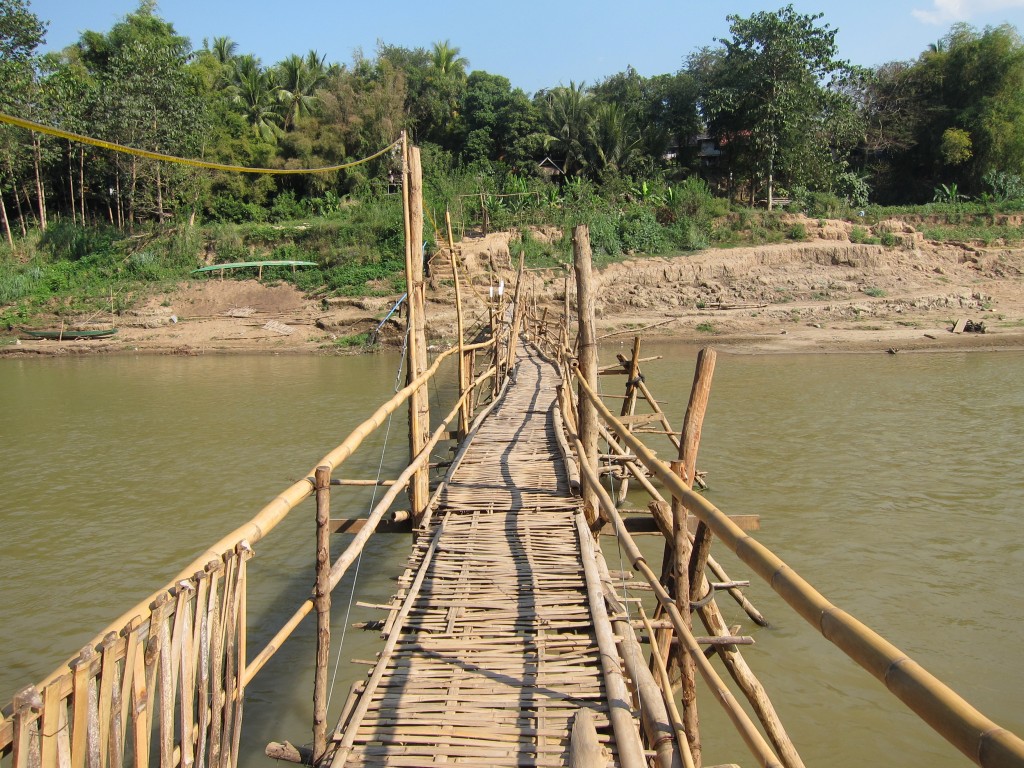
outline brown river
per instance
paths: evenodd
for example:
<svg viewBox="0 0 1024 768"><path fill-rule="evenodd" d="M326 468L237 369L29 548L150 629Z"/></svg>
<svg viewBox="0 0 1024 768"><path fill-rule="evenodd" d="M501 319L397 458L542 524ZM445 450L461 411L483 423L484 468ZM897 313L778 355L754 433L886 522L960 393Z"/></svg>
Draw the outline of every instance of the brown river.
<svg viewBox="0 0 1024 768"><path fill-rule="evenodd" d="M1024 735L1024 546L1024 472L1024 353L719 356L698 464L709 473L709 498L728 514L761 514L760 539L829 598L895 643L999 724ZM0 524L3 572L0 589L0 700L43 677L108 623L306 472L393 391L397 354L354 357L126 357L0 361ZM870 676L831 646L720 546L716 554L735 579L753 579L748 594L773 624L761 630L727 604L727 617L757 639L744 655L763 680L808 766L960 766L969 764ZM310 739L313 639L310 621L247 688L243 766L267 765L261 749L270 740L306 743ZM257 547L250 569L249 645L251 657L309 592L312 583L313 509L307 502ZM376 634L344 627L380 615L351 601L382 603L391 595L409 544L406 535L373 539L357 571L334 592L334 657L340 658L329 717L336 717L349 684L367 669L351 659L371 659L381 643ZM696 353L692 347L647 344L643 353L665 356L644 366L647 382L679 424L686 402ZM385 429L368 441L339 474L354 478L394 477L401 467L406 423L397 418L385 443ZM706 763L753 762L705 695L701 708ZM372 494L362 489L334 495L333 516L364 516ZM601 377L606 393L621 394L622 377ZM614 540L604 540L609 565L619 567ZM336 536L335 556L347 537Z"/></svg>

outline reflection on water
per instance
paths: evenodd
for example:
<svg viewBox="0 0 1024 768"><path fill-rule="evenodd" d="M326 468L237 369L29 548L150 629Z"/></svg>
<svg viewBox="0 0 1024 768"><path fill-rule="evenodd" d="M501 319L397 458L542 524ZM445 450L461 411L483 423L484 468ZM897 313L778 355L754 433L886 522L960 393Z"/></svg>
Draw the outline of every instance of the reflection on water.
<svg viewBox="0 0 1024 768"><path fill-rule="evenodd" d="M709 472L711 500L729 513L762 515L761 539L840 607L866 621L1002 725L1024 733L1024 666L1019 629L1024 560L1019 513L1024 496L1016 452L1024 437L1024 355L952 354L885 356L719 356L698 465ZM0 581L0 699L41 678L110 620L167 579L188 559L252 515L335 445L385 397L395 378L397 355L354 358L263 357L4 360L0 367L0 521L4 535L5 578ZM963 765L965 760L907 711L905 707L755 581L749 593L774 626L757 630L736 610L726 617L758 640L747 652L809 765L852 766L868 763L931 766ZM244 765L263 765L262 748L270 740L310 740L313 622L308 623L247 689ZM250 653L254 653L307 594L312 584L313 508L307 503L258 547L250 568ZM382 536L373 541L360 566L356 600L385 603L409 549L407 536ZM692 377L694 350L683 347L646 345L667 359L646 364L647 381L680 423ZM364 676L365 668L348 660L372 658L381 643L375 632L347 630L330 715L336 717L351 681ZM707 696L701 711L708 763L750 762ZM343 477L377 476L383 432L346 463ZM346 623L351 577L334 594L335 640L349 623L378 618L372 610L353 607ZM369 507L369 490L334 495L334 516L357 517ZM735 579L751 577L728 553L716 552ZM384 461L383 476L394 477L402 464L401 448ZM407 428L402 418L391 427L391 445L403 446ZM619 395L620 379L603 377L605 391ZM335 556L347 541L340 535L333 543Z"/></svg>

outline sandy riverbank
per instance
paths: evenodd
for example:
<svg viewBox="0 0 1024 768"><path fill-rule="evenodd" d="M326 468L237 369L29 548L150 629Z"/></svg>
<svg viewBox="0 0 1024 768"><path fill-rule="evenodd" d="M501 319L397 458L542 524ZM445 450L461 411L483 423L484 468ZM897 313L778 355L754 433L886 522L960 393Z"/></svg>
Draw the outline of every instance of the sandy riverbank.
<svg viewBox="0 0 1024 768"><path fill-rule="evenodd" d="M597 272L597 320L599 333L610 341L638 335L720 347L735 353L777 353L1024 349L1024 249L929 243L909 226L898 223L900 243L897 247L851 244L842 222L807 223L811 238L806 242L706 251L682 256L627 259ZM394 302L392 297L313 300L288 285L215 279L180 284L175 291L152 296L114 321L119 333L106 339L74 341L33 341L14 331L0 335L0 356L154 353L152 354L288 353L323 354L358 351L345 341L373 330ZM485 318L488 272L513 280L507 232L462 241L462 254L477 289L464 298L470 317ZM428 283L428 334L435 345L446 346L455 336L454 292L443 265L437 265ZM565 271L528 271L527 282L541 311L562 312ZM959 318L985 324L985 333L951 333ZM397 342L401 334L394 320L381 330L382 343Z"/></svg>

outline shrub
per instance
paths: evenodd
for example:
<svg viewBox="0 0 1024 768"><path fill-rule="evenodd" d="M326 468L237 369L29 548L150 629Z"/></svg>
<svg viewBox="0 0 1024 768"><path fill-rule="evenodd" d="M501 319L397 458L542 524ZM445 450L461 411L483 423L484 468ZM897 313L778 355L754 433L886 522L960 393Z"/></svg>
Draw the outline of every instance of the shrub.
<svg viewBox="0 0 1024 768"><path fill-rule="evenodd" d="M289 221L302 218L308 215L308 207L304 202L297 200L292 190L287 190L279 194L274 200L267 220L275 222Z"/></svg>
<svg viewBox="0 0 1024 768"><path fill-rule="evenodd" d="M654 254L662 252L665 248L666 239L665 233L651 209L639 206L633 206L623 218L620 225L620 235L623 248L627 251Z"/></svg>
<svg viewBox="0 0 1024 768"><path fill-rule="evenodd" d="M808 236L807 230L805 224L802 222L793 222L788 228L786 232L786 237L791 240L800 241L806 240Z"/></svg>

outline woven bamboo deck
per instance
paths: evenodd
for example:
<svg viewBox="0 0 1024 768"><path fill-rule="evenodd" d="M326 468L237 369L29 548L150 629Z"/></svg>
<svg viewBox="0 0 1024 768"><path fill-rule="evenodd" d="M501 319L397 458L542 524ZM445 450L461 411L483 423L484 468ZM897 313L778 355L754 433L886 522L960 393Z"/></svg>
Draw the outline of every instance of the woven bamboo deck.
<svg viewBox="0 0 1024 768"><path fill-rule="evenodd" d="M334 736L335 766L364 765L412 766L442 762L497 766L551 766L567 764L569 731L573 714L582 706L594 710L600 735L614 754L598 648L590 612L575 518L580 513L579 500L571 496L552 426L551 411L559 376L554 368L534 356L521 355L516 382L480 428L432 514L433 527L418 540L385 628L386 643L360 697L346 710Z"/></svg>

